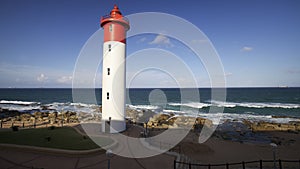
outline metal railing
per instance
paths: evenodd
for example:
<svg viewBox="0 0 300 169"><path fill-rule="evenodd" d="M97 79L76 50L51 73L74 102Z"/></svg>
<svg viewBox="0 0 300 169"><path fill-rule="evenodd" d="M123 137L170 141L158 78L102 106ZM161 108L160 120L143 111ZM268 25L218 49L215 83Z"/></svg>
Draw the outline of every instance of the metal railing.
<svg viewBox="0 0 300 169"><path fill-rule="evenodd" d="M266 160L248 161L244 161L237 163L231 163L213 164L201 164L182 162L174 160L174 169L178 169L180 168L176 166L180 164L186 167L183 168L193 169L191 168L194 168L203 167L208 169L212 169L214 167L222 167L222 166L227 169L230 169L231 166L239 166L239 168L246 169L248 163L249 164L257 164L258 167L255 168L262 169L267 168L262 164L267 163L274 163L274 160ZM277 160L276 161L276 168L280 169L284 169L283 167L283 163L295 163L295 166L292 167L295 169L297 168L300 169L300 160L283 160L279 159ZM273 168L272 166L268 166L268 168ZM297 163L299 164L296 164Z"/></svg>
<svg viewBox="0 0 300 169"><path fill-rule="evenodd" d="M119 20L123 20L124 21L129 22L129 19L128 18L123 16L122 18L119 18ZM105 15L100 18L102 19L106 19L111 18L111 15Z"/></svg>

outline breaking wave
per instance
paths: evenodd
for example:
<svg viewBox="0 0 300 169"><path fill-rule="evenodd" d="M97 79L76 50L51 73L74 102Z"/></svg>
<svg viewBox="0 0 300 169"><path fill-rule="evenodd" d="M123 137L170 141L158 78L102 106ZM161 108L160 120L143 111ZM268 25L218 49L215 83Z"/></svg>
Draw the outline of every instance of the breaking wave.
<svg viewBox="0 0 300 169"><path fill-rule="evenodd" d="M194 108L200 109L202 108L211 106L211 104L206 103L194 102L191 102L187 103L168 103L168 105L173 106L182 106Z"/></svg>
<svg viewBox="0 0 300 169"><path fill-rule="evenodd" d="M295 109L300 108L300 104L282 103L267 103L249 102L244 102L240 103L236 102L228 102L216 101L212 100L205 103L198 102L180 103L168 103L168 105L173 106L181 106L195 108L199 109L208 107L213 106L231 108L238 107L257 108L276 108L291 109Z"/></svg>
<svg viewBox="0 0 300 169"><path fill-rule="evenodd" d="M2 100L1 99L0 104L8 104L23 105L28 105L41 104L39 102L35 102L21 101L12 101Z"/></svg>
<svg viewBox="0 0 300 169"><path fill-rule="evenodd" d="M149 105L131 105L127 104L127 108L128 107L132 109L142 109L153 110L160 109L160 107L159 106Z"/></svg>
<svg viewBox="0 0 300 169"><path fill-rule="evenodd" d="M240 103L236 102L227 102L215 101L213 100L209 102L213 103L211 104L213 105L227 107L234 107L238 106L240 107L257 108L276 108L293 109L300 108L300 104L282 103L266 103L248 102L244 102Z"/></svg>
<svg viewBox="0 0 300 169"><path fill-rule="evenodd" d="M212 101L214 100L203 103L198 102L180 103L168 103L166 108L161 107L153 105L135 105L127 104L126 107L130 109L141 111L142 110L150 110L156 113L163 113L170 114L170 113L181 116L188 116L201 117L206 118L212 120L214 124L222 123L228 120L236 120L241 121L245 120L254 121L263 121L281 123L287 123L291 121L300 121L296 114L292 115L296 117L291 117L291 114L285 114L286 117L273 117L277 115L276 113L271 113L261 114L253 110L253 112L239 112L238 110L233 112L215 113L207 113L199 111L199 109L206 108L213 106L223 107L230 108L243 107L259 109L266 108L293 109L300 108L300 104L280 103L251 103L245 102L241 103L235 102L228 102ZM51 112L58 111L56 112L66 111L90 113L100 113L100 105L93 104L79 103L69 103L71 102L63 103L55 102L48 104L42 104L38 102L18 101L14 101L0 100L0 109L4 109L13 110L32 113L38 111ZM191 108L183 111L178 108L181 106Z"/></svg>

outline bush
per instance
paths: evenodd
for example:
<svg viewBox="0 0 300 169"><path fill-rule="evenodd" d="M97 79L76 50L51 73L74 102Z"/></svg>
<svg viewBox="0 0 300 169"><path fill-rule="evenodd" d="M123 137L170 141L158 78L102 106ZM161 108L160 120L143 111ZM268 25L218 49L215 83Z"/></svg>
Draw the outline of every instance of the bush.
<svg viewBox="0 0 300 169"><path fill-rule="evenodd" d="M49 130L54 130L55 128L55 126L51 126L50 125Z"/></svg>
<svg viewBox="0 0 300 169"><path fill-rule="evenodd" d="M51 141L51 137L49 136L45 138L49 143Z"/></svg>
<svg viewBox="0 0 300 169"><path fill-rule="evenodd" d="M12 127L12 131L18 131L18 126L12 126L11 129Z"/></svg>

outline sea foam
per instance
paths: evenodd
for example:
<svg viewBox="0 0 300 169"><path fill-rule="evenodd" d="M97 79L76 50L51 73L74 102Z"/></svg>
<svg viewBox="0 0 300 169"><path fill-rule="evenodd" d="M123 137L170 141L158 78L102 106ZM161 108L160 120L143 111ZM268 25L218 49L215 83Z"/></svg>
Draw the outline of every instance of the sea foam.
<svg viewBox="0 0 300 169"><path fill-rule="evenodd" d="M189 102L187 103L168 103L168 105L173 106L182 106L194 108L200 109L202 108L211 106L211 104L198 102Z"/></svg>
<svg viewBox="0 0 300 169"><path fill-rule="evenodd" d="M235 102L225 102L217 101L211 100L213 101L209 101L214 105L219 106L230 107L234 107L238 106L240 107L257 108L278 108L293 109L300 108L300 104L282 103L268 103L250 102L241 102L243 103Z"/></svg>
<svg viewBox="0 0 300 169"><path fill-rule="evenodd" d="M127 104L128 107L132 109L136 109L134 110L138 109L142 109L153 110L160 109L160 107L159 106L149 105L133 105Z"/></svg>
<svg viewBox="0 0 300 169"><path fill-rule="evenodd" d="M1 99L0 104L10 104L23 105L27 105L40 104L39 102L35 102L23 101L12 101L2 100Z"/></svg>

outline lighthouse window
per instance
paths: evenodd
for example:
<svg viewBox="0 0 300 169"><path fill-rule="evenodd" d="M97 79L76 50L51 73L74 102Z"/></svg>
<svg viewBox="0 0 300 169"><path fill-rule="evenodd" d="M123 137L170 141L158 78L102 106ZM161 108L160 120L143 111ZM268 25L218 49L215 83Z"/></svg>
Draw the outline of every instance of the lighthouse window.
<svg viewBox="0 0 300 169"><path fill-rule="evenodd" d="M109 51L110 53L111 50L111 44L108 45Z"/></svg>
<svg viewBox="0 0 300 169"><path fill-rule="evenodd" d="M109 100L109 92L107 92L107 100Z"/></svg>
<svg viewBox="0 0 300 169"><path fill-rule="evenodd" d="M113 24L110 24L109 27L109 31L112 32L113 28Z"/></svg>
<svg viewBox="0 0 300 169"><path fill-rule="evenodd" d="M110 68L107 68L107 75L110 75Z"/></svg>

